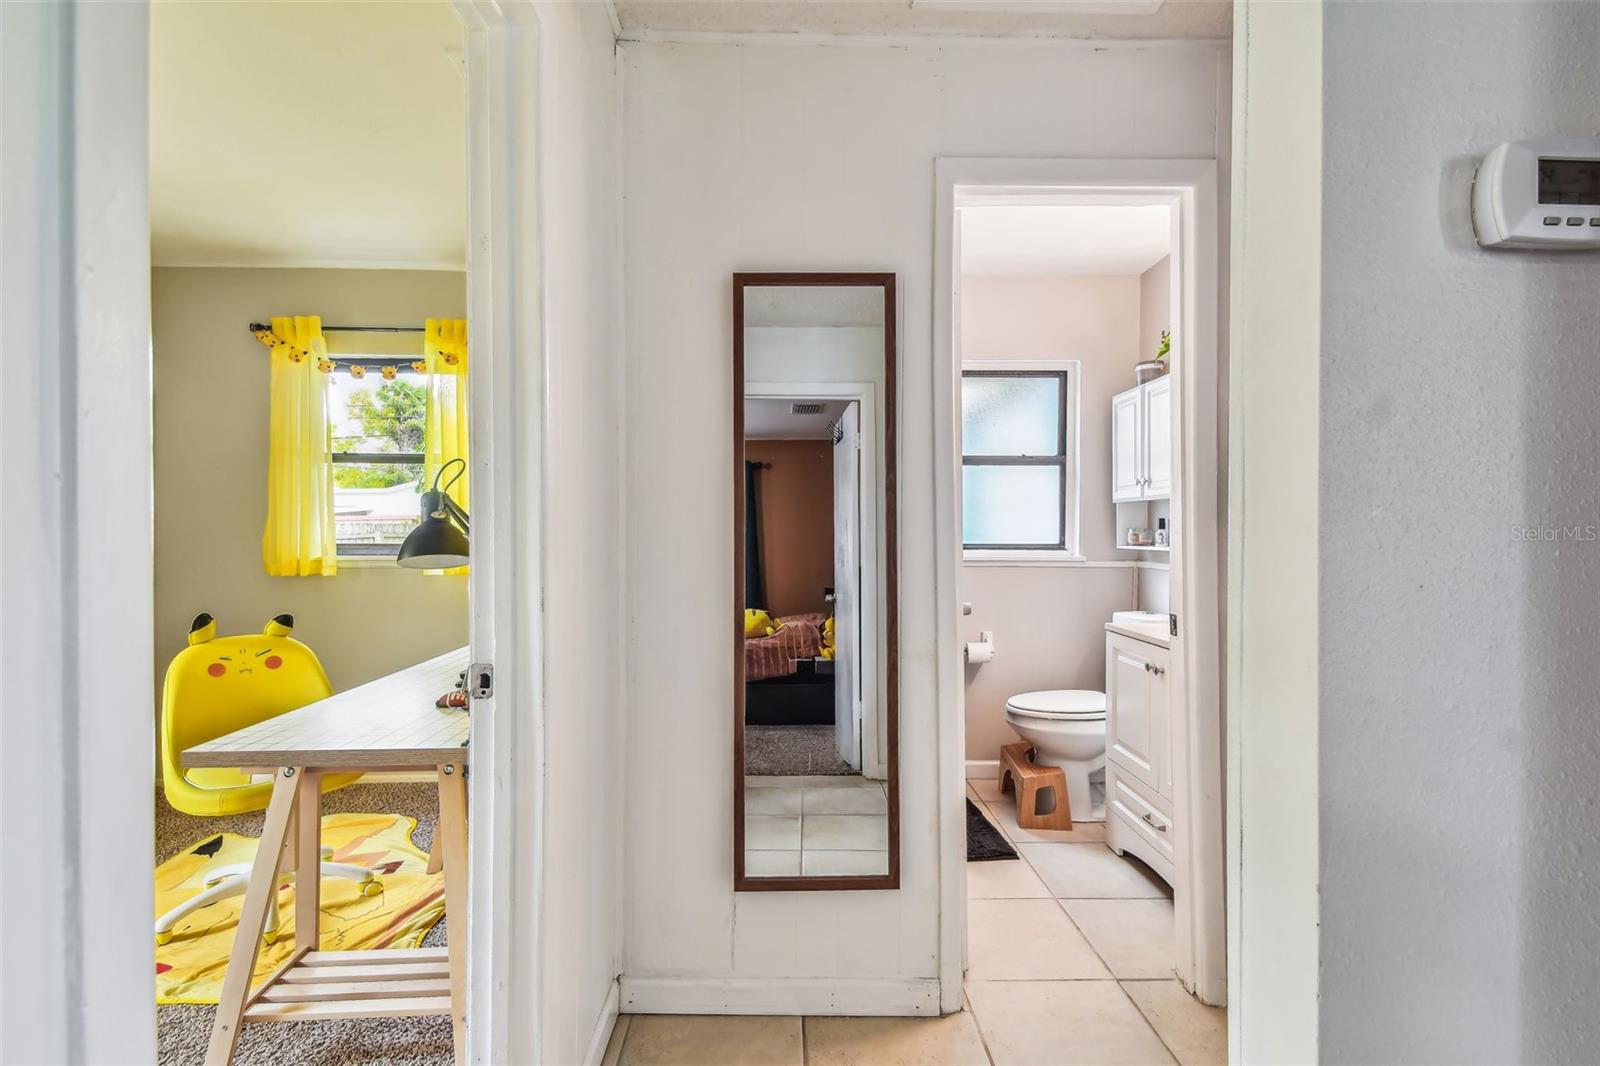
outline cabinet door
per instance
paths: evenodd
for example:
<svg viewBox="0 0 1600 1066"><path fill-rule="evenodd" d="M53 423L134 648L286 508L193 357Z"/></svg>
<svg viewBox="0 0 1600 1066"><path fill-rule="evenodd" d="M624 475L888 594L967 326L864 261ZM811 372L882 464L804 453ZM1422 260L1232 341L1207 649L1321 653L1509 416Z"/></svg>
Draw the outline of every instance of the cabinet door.
<svg viewBox="0 0 1600 1066"><path fill-rule="evenodd" d="M1132 776L1151 789L1159 791L1159 772L1156 761L1157 746L1165 742L1157 733L1158 723L1155 716L1147 644L1110 634L1107 647L1107 753L1122 773Z"/></svg>
<svg viewBox="0 0 1600 1066"><path fill-rule="evenodd" d="M1112 452L1112 489L1114 502L1137 501L1143 497L1143 434L1140 423L1143 415L1140 390L1134 389L1114 396L1112 414L1113 445Z"/></svg>
<svg viewBox="0 0 1600 1066"><path fill-rule="evenodd" d="M1144 439L1143 496L1149 500L1171 497L1172 441L1171 377L1164 376L1144 386L1143 421Z"/></svg>
<svg viewBox="0 0 1600 1066"><path fill-rule="evenodd" d="M1149 697L1152 735L1151 752L1156 790L1161 797L1171 802L1174 798L1173 775L1173 714L1170 702L1170 675L1168 671L1171 656L1166 649L1150 648L1148 660L1152 667L1149 676Z"/></svg>

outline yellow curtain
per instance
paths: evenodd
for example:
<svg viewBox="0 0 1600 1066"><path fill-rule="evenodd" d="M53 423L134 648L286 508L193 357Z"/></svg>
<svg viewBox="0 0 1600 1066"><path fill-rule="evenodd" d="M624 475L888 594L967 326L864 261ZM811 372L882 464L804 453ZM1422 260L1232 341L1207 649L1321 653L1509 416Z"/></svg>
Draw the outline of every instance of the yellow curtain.
<svg viewBox="0 0 1600 1066"><path fill-rule="evenodd" d="M333 575L337 570L331 478L331 442L328 417L328 392L322 367L326 362L326 349L318 316L273 317L270 333L257 334L270 350L270 402L267 521L263 537L263 558L267 574L275 576Z"/></svg>
<svg viewBox="0 0 1600 1066"><path fill-rule="evenodd" d="M435 476L443 464L458 457L469 465L449 489L450 496L466 511L470 512L469 492L470 458L468 446L469 418L467 382L467 323L463 320L426 319L424 356L428 375L428 388L424 450L426 487L431 487ZM442 571L449 574L465 574L468 568L460 567ZM446 480L455 475L453 470Z"/></svg>

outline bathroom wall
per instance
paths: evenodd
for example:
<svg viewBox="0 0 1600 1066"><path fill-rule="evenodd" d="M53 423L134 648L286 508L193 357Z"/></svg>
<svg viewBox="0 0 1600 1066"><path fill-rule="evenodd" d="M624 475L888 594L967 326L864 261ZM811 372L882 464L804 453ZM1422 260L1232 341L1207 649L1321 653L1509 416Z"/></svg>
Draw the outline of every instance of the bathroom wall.
<svg viewBox="0 0 1600 1066"><path fill-rule="evenodd" d="M1600 255L1485 251L1474 245L1469 209L1474 164L1500 141L1543 136L1593 136L1600 127L1600 4L1537 3L1328 4L1324 7L1320 510L1321 1056L1323 1061L1563 1062L1600 1058L1600 1014L1593 1009L1600 944L1600 807L1591 801L1600 748L1600 658L1595 655L1596 604L1600 602L1600 485L1595 476Z"/></svg>
<svg viewBox="0 0 1600 1066"><path fill-rule="evenodd" d="M626 800L629 877L624 1007L631 1010L837 1011L843 993L855 1012L939 1010L941 908L961 905L940 889L940 834L940 809L934 621L932 317L934 159L943 156L1215 157L1229 82L1227 48L1214 45L942 44L854 46L632 43L626 46L625 220L628 701ZM732 888L732 649L720 638L732 599L730 274L751 269L895 271L900 282L898 461L902 889L854 893L735 893ZM700 641L665 640L641 627L668 610L679 633L705 635ZM1132 572L1123 567L1115 598L1132 604Z"/></svg>
<svg viewBox="0 0 1600 1066"><path fill-rule="evenodd" d="M962 600L973 603L973 614L960 619L962 641L977 640L981 631L993 631L998 654L991 663L966 667L967 760L997 760L1000 746L1018 739L1004 720L1005 700L1018 692L1058 688L1104 689L1104 626L1113 611L1135 608L1137 583L1133 554L1115 549L1115 509L1111 502L1111 396L1134 385L1134 364L1140 360L1141 280L1138 276L1043 275L965 276L961 290L962 353L965 360L1066 358L1080 360L1080 549L1087 562L1046 565L967 560L962 569Z"/></svg>

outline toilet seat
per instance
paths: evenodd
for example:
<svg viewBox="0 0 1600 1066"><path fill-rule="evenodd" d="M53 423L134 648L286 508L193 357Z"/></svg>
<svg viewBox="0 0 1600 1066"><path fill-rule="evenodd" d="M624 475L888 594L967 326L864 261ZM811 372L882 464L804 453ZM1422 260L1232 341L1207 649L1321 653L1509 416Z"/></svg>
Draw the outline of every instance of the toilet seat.
<svg viewBox="0 0 1600 1066"><path fill-rule="evenodd" d="M1046 719L1089 721L1106 719L1106 698L1103 692L1091 690L1042 690L1015 695L1006 701L1007 711L1023 716Z"/></svg>

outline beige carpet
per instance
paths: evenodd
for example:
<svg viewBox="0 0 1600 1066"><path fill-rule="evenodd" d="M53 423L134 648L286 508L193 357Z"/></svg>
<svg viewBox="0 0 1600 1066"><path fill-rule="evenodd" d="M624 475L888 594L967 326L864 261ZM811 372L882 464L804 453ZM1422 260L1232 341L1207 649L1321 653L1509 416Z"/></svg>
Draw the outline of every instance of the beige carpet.
<svg viewBox="0 0 1600 1066"><path fill-rule="evenodd" d="M234 1061L239 1066L278 1066L291 1063L309 1066L431 1066L453 1062L451 1026L447 1017L251 1025L243 1029ZM431 845L437 818L437 787L432 784L357 784L324 795L322 813L363 812L407 814L419 820L413 842L425 852ZM198 1066L203 1062L215 1008L208 1006L157 1006L158 1056L161 1066ZM224 831L260 837L264 812L215 818L194 818L172 809L159 794L156 799L156 859L159 863L208 835ZM423 944L436 947L445 944L448 916L431 929Z"/></svg>

